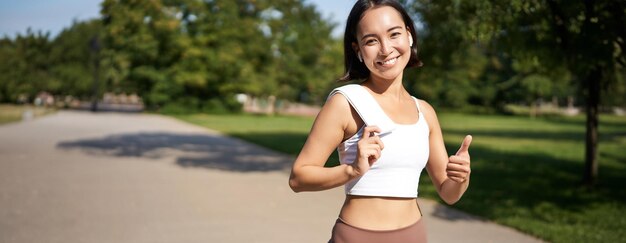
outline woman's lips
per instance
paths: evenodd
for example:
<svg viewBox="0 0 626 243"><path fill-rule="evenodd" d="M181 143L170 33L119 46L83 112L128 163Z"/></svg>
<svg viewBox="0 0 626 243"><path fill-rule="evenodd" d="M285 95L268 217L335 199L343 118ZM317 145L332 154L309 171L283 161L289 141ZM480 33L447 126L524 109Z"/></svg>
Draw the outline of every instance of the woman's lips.
<svg viewBox="0 0 626 243"><path fill-rule="evenodd" d="M398 59L398 57L394 57L396 58L392 58L385 61L381 61L377 62L377 64L383 67L390 67L396 64L396 63Z"/></svg>

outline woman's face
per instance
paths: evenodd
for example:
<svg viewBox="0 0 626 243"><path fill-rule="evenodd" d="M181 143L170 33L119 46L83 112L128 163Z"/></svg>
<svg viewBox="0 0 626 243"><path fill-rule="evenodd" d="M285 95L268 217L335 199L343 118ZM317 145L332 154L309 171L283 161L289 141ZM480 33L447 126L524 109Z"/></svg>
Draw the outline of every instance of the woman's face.
<svg viewBox="0 0 626 243"><path fill-rule="evenodd" d="M394 80L401 74L409 61L411 53L410 46L412 38L399 12L393 8L388 6L384 6L367 10L358 24L356 33L357 43L352 43L358 56L359 52L364 63L371 73L371 76L388 80Z"/></svg>

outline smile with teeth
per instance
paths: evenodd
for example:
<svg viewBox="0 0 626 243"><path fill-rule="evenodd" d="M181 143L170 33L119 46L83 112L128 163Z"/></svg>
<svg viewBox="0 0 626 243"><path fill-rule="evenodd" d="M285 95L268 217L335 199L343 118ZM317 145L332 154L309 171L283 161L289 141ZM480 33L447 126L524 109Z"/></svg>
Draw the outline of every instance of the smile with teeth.
<svg viewBox="0 0 626 243"><path fill-rule="evenodd" d="M388 66L392 65L396 63L398 59L398 57L397 57L384 61L377 62L379 63L379 64L384 66Z"/></svg>

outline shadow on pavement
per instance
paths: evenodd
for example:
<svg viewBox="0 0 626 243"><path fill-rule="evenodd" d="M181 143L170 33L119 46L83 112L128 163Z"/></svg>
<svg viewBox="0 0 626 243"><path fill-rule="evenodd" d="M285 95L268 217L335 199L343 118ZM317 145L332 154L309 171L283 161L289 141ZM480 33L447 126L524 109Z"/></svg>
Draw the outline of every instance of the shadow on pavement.
<svg viewBox="0 0 626 243"><path fill-rule="evenodd" d="M241 172L251 172L286 171L291 167L292 159L283 155L235 139L218 136L189 134L163 133L158 132L154 133L142 133L111 135L102 138L84 139L57 143L57 148L67 150L80 150L86 153L97 156L136 157L155 159L174 157L177 164L184 167L196 167Z"/></svg>
<svg viewBox="0 0 626 243"><path fill-rule="evenodd" d="M484 221L484 220L480 218L457 210L440 204L436 204L433 209L432 216L450 221L457 221L461 220L466 221Z"/></svg>

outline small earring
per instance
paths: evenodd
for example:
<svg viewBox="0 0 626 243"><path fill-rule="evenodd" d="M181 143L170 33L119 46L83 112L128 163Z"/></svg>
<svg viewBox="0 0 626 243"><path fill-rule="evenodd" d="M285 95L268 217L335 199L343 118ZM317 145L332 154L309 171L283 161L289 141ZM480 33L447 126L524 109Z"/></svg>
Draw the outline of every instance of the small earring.
<svg viewBox="0 0 626 243"><path fill-rule="evenodd" d="M361 52L357 53L357 56L360 62L364 62L363 61L362 57L360 53Z"/></svg>

